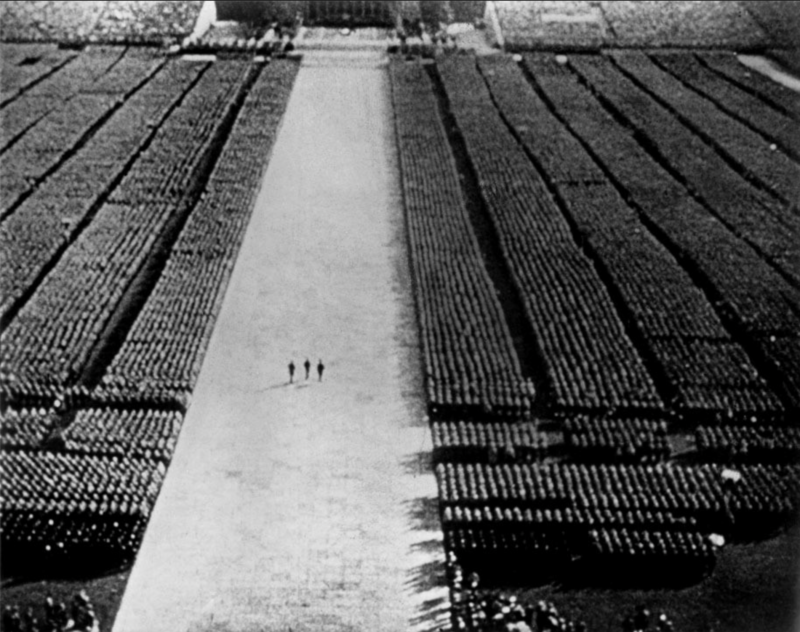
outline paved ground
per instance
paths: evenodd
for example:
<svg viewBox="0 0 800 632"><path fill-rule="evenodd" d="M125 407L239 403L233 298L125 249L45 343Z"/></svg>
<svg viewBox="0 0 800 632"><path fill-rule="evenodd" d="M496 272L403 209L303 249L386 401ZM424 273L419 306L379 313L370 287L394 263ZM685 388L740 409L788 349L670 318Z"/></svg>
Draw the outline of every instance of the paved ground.
<svg viewBox="0 0 800 632"><path fill-rule="evenodd" d="M376 53L337 54L308 53L298 77L247 236L235 270L172 465L150 523L114 628L115 632L250 631L388 631L435 629L447 609L434 479L424 460L431 441L423 413L405 246L386 71ZM300 365L307 358L327 364L323 382L305 380ZM298 366L299 382L288 386L286 366L291 358Z"/></svg>

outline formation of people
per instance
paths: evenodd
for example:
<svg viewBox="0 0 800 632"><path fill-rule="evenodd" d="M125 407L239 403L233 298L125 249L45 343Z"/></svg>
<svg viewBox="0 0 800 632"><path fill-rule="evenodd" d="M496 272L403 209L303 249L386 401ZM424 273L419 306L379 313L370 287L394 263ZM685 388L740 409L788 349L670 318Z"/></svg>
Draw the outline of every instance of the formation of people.
<svg viewBox="0 0 800 632"><path fill-rule="evenodd" d="M51 596L47 596L43 604L44 616L42 620L37 618L33 608L29 607L24 612L14 605L5 605L2 614L2 630L6 632L98 632L99 626L90 597L82 590L74 596L69 608L62 602L56 602Z"/></svg>
<svg viewBox="0 0 800 632"><path fill-rule="evenodd" d="M448 575L455 589L453 593L453 607L456 624L454 629L479 632L592 632L592 626L585 621L566 616L559 612L555 604L546 600L539 600L535 605L519 600L516 595L484 588L477 572L468 572L463 569L454 553L450 550L447 554L446 566ZM618 614L622 617L618 620L622 632L678 632L669 616L663 612L656 615L645 605L641 603L629 610Z"/></svg>
<svg viewBox="0 0 800 632"><path fill-rule="evenodd" d="M325 370L325 366L321 358L316 365L316 370L319 382L321 382L323 378L323 374ZM294 378L296 367L293 360L290 360L288 365L289 379L290 384L294 383ZM305 381L309 380L312 366L310 361L307 357L302 365L305 371Z"/></svg>
<svg viewBox="0 0 800 632"><path fill-rule="evenodd" d="M472 594L463 605L459 629L474 630L484 632L591 632L592 628L585 621L572 619L561 614L552 602L541 600L534 606L521 604L515 596L501 593ZM669 616L661 612L655 617L646 606L639 604L621 620L621 632L675 632L675 627Z"/></svg>

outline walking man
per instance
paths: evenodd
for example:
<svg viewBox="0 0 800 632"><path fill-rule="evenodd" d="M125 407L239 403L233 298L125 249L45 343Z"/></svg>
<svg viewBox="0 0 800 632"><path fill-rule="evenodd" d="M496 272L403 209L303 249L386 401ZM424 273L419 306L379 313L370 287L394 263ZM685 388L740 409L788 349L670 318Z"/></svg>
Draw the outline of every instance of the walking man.
<svg viewBox="0 0 800 632"><path fill-rule="evenodd" d="M295 366L292 359L290 362L288 366L289 376L290 377L289 384L293 383L293 378L295 370Z"/></svg>
<svg viewBox="0 0 800 632"><path fill-rule="evenodd" d="M306 381L309 379L311 364L308 358L307 357L304 363L305 373L305 377Z"/></svg>
<svg viewBox="0 0 800 632"><path fill-rule="evenodd" d="M321 383L323 375L323 374L325 367L320 358L317 365L318 379Z"/></svg>

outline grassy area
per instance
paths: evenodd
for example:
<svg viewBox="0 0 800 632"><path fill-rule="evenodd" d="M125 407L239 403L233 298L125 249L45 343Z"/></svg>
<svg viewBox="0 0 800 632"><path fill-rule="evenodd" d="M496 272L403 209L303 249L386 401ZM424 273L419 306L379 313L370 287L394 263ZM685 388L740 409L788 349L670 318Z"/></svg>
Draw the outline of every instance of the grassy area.
<svg viewBox="0 0 800 632"><path fill-rule="evenodd" d="M653 613L666 612L674 622L676 632L795 632L800 624L800 610L798 602L798 570L800 566L800 524L791 529L769 540L757 544L725 546L720 553L716 569L710 577L698 585L678 590L619 590L573 589L550 586L524 592L523 601L534 603L540 599L546 599L555 603L561 613L572 618L584 620L591 632L620 632L622 615L643 602Z"/></svg>
<svg viewBox="0 0 800 632"><path fill-rule="evenodd" d="M110 632L120 604L131 568L126 567L114 570L103 576L91 578L56 579L33 581L4 579L2 593L4 605L17 605L23 612L29 607L33 608L35 616L42 622L44 615L43 605L47 596L52 596L54 600L64 602L69 609L73 597L82 590L86 590L91 600L100 624L100 632Z"/></svg>

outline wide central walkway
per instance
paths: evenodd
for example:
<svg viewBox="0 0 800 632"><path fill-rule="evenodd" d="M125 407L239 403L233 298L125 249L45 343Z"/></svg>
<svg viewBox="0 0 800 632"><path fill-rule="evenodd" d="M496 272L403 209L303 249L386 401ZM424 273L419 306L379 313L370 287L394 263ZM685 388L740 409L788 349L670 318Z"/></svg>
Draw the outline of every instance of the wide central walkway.
<svg viewBox="0 0 800 632"><path fill-rule="evenodd" d="M429 430L425 424L405 244L387 72L379 53L327 54L321 51L307 54L301 68L180 439L179 445L135 564L114 628L115 632L251 631L290 632L436 630L447 623L441 540L437 517L435 479L425 458L430 449ZM298 366L294 385L287 384L290 359ZM326 366L322 382L317 380L315 366L320 358ZM302 364L308 357L313 373L306 381Z"/></svg>

